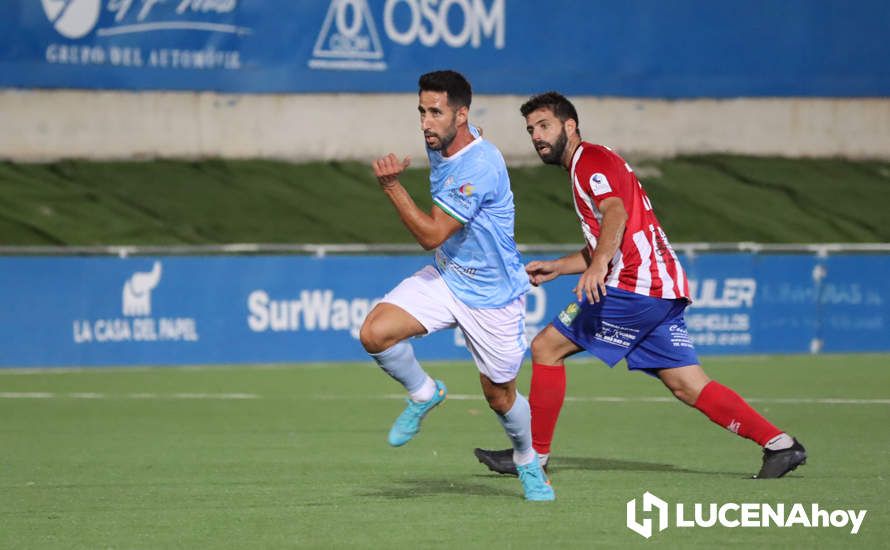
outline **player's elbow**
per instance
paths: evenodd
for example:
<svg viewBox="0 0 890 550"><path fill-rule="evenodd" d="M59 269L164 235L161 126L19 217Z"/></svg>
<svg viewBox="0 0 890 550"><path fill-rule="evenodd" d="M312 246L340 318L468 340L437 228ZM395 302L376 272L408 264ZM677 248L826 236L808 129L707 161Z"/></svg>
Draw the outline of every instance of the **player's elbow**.
<svg viewBox="0 0 890 550"><path fill-rule="evenodd" d="M463 225L443 213L437 219L435 209L431 222L423 225L414 234L419 244L426 250L432 250L437 248L453 235L461 229Z"/></svg>
<svg viewBox="0 0 890 550"><path fill-rule="evenodd" d="M429 251L437 248L448 238L448 234L441 234L441 232L431 232L421 236L417 239L419 243L425 250Z"/></svg>
<svg viewBox="0 0 890 550"><path fill-rule="evenodd" d="M439 240L431 238L423 238L419 239L419 243L424 250L428 251L436 249L443 242Z"/></svg>

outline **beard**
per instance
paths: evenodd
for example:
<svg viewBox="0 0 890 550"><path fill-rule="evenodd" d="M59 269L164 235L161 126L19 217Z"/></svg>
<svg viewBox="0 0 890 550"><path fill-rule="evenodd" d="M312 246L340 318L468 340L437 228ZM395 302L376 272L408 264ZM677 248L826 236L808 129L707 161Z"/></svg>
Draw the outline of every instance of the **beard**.
<svg viewBox="0 0 890 550"><path fill-rule="evenodd" d="M431 137L436 139L437 142L434 146L427 142L427 147L432 150L439 151L447 149L455 139L457 133L456 122L456 117L454 117L451 126L448 128L447 133L441 135L431 131L425 131L424 134L425 139Z"/></svg>
<svg viewBox="0 0 890 550"><path fill-rule="evenodd" d="M562 159L567 143L567 135L564 128L563 128L555 143L551 144L543 141L539 141L535 143L535 147L541 159L545 164L556 165L562 164ZM543 153L538 147L545 146L549 148L549 153Z"/></svg>
<svg viewBox="0 0 890 550"><path fill-rule="evenodd" d="M423 137L427 138L431 137L436 138L437 142L433 144L427 143L427 145L431 150L438 151L444 150L448 148L454 140L456 136L456 128L446 134L442 135L432 132L425 132Z"/></svg>

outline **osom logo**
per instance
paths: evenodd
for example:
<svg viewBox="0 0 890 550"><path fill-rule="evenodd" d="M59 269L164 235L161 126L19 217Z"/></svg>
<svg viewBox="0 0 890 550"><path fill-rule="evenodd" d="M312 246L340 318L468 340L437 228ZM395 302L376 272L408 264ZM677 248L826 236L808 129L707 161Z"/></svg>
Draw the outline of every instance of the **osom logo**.
<svg viewBox="0 0 890 550"><path fill-rule="evenodd" d="M49 20L57 31L63 36L70 39L75 39L83 37L93 30L98 20L101 9L101 0L41 0L45 12Z"/></svg>
<svg viewBox="0 0 890 550"><path fill-rule="evenodd" d="M378 14L384 34L379 34L377 24L366 0L331 0L308 64L312 69L342 70L364 70L385 71L387 66L381 41L381 36L400 46L412 46L419 43L420 47L433 48L442 43L451 48L480 48L485 41L496 49L505 48L506 0L386 0Z"/></svg>
<svg viewBox="0 0 890 550"><path fill-rule="evenodd" d="M387 66L383 59L383 51L377 30L366 0L332 0L325 19L313 50L313 58L309 62L310 67L318 69L353 70L385 70Z"/></svg>

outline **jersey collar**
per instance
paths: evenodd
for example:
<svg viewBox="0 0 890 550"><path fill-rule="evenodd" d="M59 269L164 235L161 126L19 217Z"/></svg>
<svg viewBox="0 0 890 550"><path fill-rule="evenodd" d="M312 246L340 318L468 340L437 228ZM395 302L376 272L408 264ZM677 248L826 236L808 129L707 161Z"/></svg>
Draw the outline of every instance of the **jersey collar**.
<svg viewBox="0 0 890 550"><path fill-rule="evenodd" d="M570 174L574 174L577 163L579 160L584 148L584 141L578 144L573 155Z"/></svg>
<svg viewBox="0 0 890 550"><path fill-rule="evenodd" d="M454 160L462 155L468 150L477 144L482 142L483 138L480 136L476 136L474 140L469 143L453 155L447 157L441 154L441 150L439 153L441 157L444 162L448 162Z"/></svg>

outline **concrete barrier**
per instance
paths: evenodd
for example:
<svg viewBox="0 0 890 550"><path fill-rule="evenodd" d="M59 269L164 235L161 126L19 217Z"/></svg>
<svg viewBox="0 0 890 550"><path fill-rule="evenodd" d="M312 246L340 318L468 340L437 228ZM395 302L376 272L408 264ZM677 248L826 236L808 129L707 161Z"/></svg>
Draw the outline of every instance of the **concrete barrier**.
<svg viewBox="0 0 890 550"><path fill-rule="evenodd" d="M5 90L0 91L0 158L17 161L46 161L71 158L114 159L223 157L228 158L266 158L299 161L345 159L365 160L389 152L413 156L420 163L425 162L413 94L222 95L211 93L147 93L79 91ZM589 141L606 144L625 154L657 157L715 152L796 157L890 158L890 98L859 99L761 98L674 100L647 100L585 97L573 98L579 111L582 136ZM486 136L498 145L512 165L536 160L517 109L526 96L475 96L470 120L483 127Z"/></svg>

